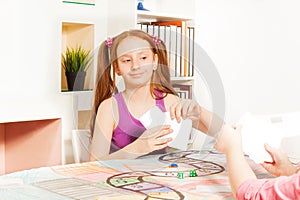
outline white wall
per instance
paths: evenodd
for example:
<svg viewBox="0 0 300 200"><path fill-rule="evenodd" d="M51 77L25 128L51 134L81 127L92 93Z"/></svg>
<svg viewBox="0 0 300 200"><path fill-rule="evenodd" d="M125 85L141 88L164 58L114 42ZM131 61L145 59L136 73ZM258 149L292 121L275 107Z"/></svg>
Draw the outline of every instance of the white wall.
<svg viewBox="0 0 300 200"><path fill-rule="evenodd" d="M105 38L107 29L106 24L107 7L106 0L97 0L96 6L91 6L64 4L61 0L51 1L27 0L3 1L0 8L1 25L0 50L1 67L0 78L0 123L5 122L23 121L53 118L62 118L62 127L64 144L69 146L64 146L64 150L70 150L70 136L71 130L74 129L72 103L72 96L60 93L60 87L61 67L60 63L61 43L61 21L95 23L95 48ZM70 162L72 158L69 154L71 152L66 152L63 162Z"/></svg>
<svg viewBox="0 0 300 200"><path fill-rule="evenodd" d="M244 112L248 111L259 114L269 114L296 111L300 111L300 86L299 82L300 70L300 28L299 23L300 15L299 11L300 7L300 2L296 0L229 0L225 1L221 0L198 0L196 9L197 42L207 53L214 63L222 79L225 90L226 100L226 117L229 122L236 122ZM200 97L205 104L209 105L209 92L203 91L204 96ZM203 90L207 89L202 84Z"/></svg>

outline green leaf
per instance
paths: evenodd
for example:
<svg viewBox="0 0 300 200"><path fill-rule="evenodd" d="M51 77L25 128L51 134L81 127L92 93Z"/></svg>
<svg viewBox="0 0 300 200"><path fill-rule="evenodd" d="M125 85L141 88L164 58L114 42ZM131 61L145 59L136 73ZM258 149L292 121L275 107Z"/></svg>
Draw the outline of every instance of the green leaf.
<svg viewBox="0 0 300 200"><path fill-rule="evenodd" d="M91 52L92 51L83 49L81 46L76 46L78 47L74 48L67 47L65 54L61 54L62 57L61 62L62 67L64 68L66 72L72 72L87 71L87 70L90 66L92 63L93 57L91 56Z"/></svg>

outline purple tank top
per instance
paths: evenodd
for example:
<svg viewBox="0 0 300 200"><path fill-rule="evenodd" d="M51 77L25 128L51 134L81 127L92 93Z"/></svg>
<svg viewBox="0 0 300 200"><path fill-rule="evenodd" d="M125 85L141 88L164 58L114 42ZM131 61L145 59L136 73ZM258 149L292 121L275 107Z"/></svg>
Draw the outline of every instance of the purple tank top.
<svg viewBox="0 0 300 200"><path fill-rule="evenodd" d="M126 146L136 140L146 129L140 121L132 116L129 111L127 107L124 99L122 93L118 93L114 95L118 105L119 119L119 121L117 126L113 131L111 145L110 153L114 152ZM164 104L164 99L162 98L157 98L156 100L156 104L163 112L167 112ZM164 148L163 150L159 150L152 153L165 153L165 152ZM162 92L157 91L158 95L156 96L162 97Z"/></svg>

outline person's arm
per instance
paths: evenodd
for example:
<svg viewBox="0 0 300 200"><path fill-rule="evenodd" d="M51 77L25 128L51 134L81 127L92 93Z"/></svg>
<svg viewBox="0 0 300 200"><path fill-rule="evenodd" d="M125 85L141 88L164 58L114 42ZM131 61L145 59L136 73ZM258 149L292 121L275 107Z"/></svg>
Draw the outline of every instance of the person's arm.
<svg viewBox="0 0 300 200"><path fill-rule="evenodd" d="M215 114L202 107L195 100L191 100L181 99L171 105L170 108L170 115L171 119L177 118L176 119L179 123L181 117L184 119L188 118L192 120L193 124L193 128L194 128L203 132L211 136L215 137L222 127L225 121Z"/></svg>
<svg viewBox="0 0 300 200"><path fill-rule="evenodd" d="M114 152L110 154L106 151L107 153L106 154L97 152L100 150L102 149L105 150L107 149L102 148L109 142L102 142L105 143L101 149L101 147L102 143L98 145L94 142L92 147L95 147L97 145L98 148L98 151L94 151L96 148L91 148L90 161L99 160L125 159L134 159L143 155L145 155L153 151L161 149L167 147L168 143L172 141L172 137L164 137L173 132L172 128L171 130L169 125L161 125L145 131L142 135L133 142L129 144L121 149ZM100 141L104 141L98 139L92 140L96 141L96 140ZM98 156L94 155L98 153ZM101 135L103 134L98 134ZM106 147L109 148L111 147Z"/></svg>
<svg viewBox="0 0 300 200"><path fill-rule="evenodd" d="M237 199L261 200L278 199L299 199L300 193L300 173L298 173L291 176L282 176L271 179L257 179L247 180L240 185L237 192Z"/></svg>
<svg viewBox="0 0 300 200"><path fill-rule="evenodd" d="M110 149L113 129L115 128L116 118L118 114L114 108L116 107L116 102L114 102L113 98L109 98L101 103L98 109L97 115L95 121L95 127L91 143L90 150L90 161L101 160L121 159L124 158L135 158L139 156L136 152L136 154L125 148L122 149L110 154Z"/></svg>
<svg viewBox="0 0 300 200"><path fill-rule="evenodd" d="M237 199L284 199L296 199L300 194L300 173L287 177L280 177L273 179L257 179L254 173L248 164L243 154L241 137L240 128L236 130L229 126L224 126L217 138L215 148L220 152L225 153L227 162L227 167L229 178L233 193ZM266 146L266 150L269 152L273 159L273 166L277 166L278 168L288 170L288 171L284 173L295 173L296 171L291 172L290 169L296 169L288 165L288 168L285 168L283 163L288 163L286 159L286 155L282 152ZM277 160L280 163L275 164Z"/></svg>
<svg viewBox="0 0 300 200"><path fill-rule="evenodd" d="M243 153L241 135L240 128L234 129L230 126L224 125L219 134L216 140L215 149L222 153L225 153L227 161L227 167L229 178L233 193L235 195L240 185L247 180L252 179L256 179L256 177L246 160Z"/></svg>
<svg viewBox="0 0 300 200"><path fill-rule="evenodd" d="M155 127L151 129L147 130L138 138L132 143L117 151L110 154L110 149L112 137L112 133L115 126L117 120L113 117L119 114L113 111L113 102L112 97L102 102L99 107L96 118L95 123L95 128L90 148L90 161L100 160L123 159L133 159L151 152L160 149L165 148L172 138L168 137L163 137L173 132L169 125L164 125Z"/></svg>
<svg viewBox="0 0 300 200"><path fill-rule="evenodd" d="M265 144L265 150L269 153L272 158L273 162L264 162L262 165L267 171L276 176L278 176L277 178L269 179L247 180L240 185L237 192L237 199L243 199L246 197L249 199L255 199L258 197L263 200L264 199L299 199L300 193L300 173L296 171L298 171L297 167L292 164L288 158L281 148L277 149Z"/></svg>
<svg viewBox="0 0 300 200"><path fill-rule="evenodd" d="M91 141L90 150L90 161L99 160L109 155L110 148L112 136L112 132L115 126L115 121L114 117L116 113L114 112L113 111L113 103L114 103L112 98L109 98L102 102L99 107L97 113L95 121L93 136Z"/></svg>

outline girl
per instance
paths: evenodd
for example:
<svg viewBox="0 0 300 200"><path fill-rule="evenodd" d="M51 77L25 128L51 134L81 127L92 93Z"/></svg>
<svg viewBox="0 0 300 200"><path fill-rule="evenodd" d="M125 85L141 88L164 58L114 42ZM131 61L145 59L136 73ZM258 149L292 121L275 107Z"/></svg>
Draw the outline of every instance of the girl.
<svg viewBox="0 0 300 200"><path fill-rule="evenodd" d="M167 145L172 139L166 136L173 132L169 125L163 125L147 130L138 119L147 111L152 107L156 105L164 112L169 111L171 114L171 118L175 118L179 121L181 116L186 117L188 112L199 114L203 111L198 104L193 104L193 100L182 104L171 85L167 54L165 46L163 42L157 38L151 36L140 30L131 30L124 32L113 38L105 40L100 47L98 55L97 81L96 85L93 110L95 114L92 121L91 127L92 139L90 151L90 161L95 160L129 158L134 158L151 153L164 153ZM125 86L125 90L114 95L113 94L116 89L116 74L123 77ZM193 124L206 132L206 126L197 118L199 122Z"/></svg>

